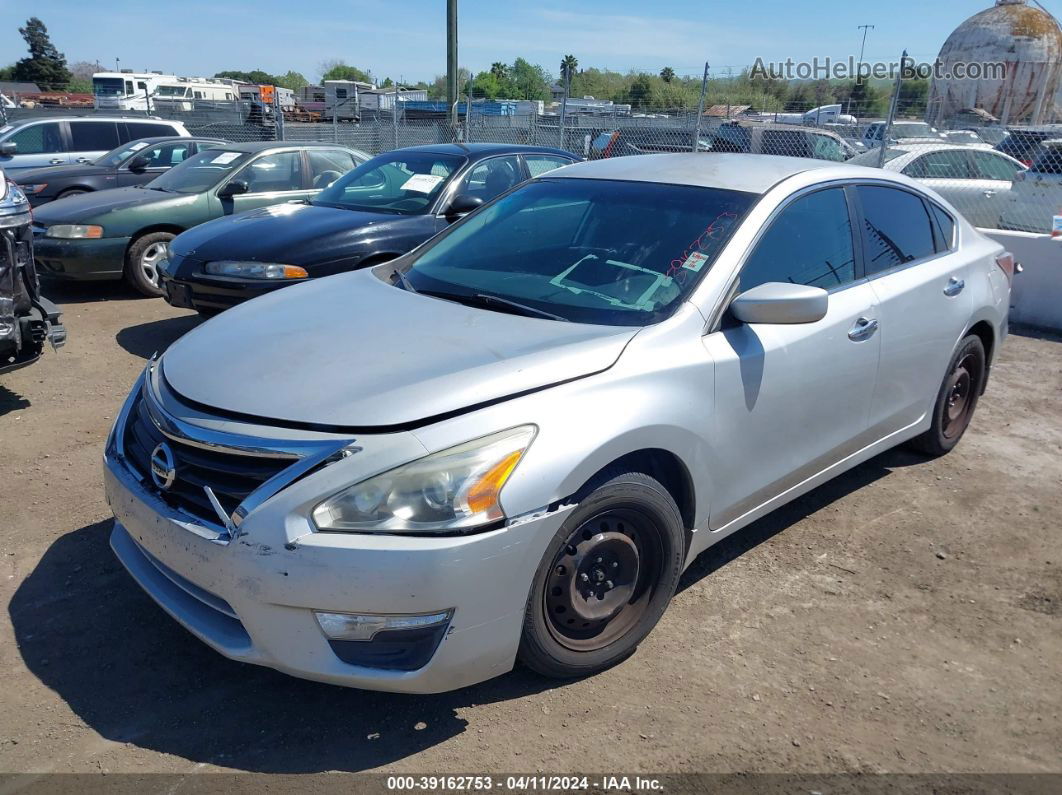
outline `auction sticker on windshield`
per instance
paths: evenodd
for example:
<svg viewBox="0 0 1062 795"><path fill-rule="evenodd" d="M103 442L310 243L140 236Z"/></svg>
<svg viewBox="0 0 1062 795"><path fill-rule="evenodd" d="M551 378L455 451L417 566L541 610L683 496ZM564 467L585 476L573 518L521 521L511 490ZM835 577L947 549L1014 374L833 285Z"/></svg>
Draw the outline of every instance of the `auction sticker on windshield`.
<svg viewBox="0 0 1062 795"><path fill-rule="evenodd" d="M425 193L430 193L441 182L445 179L441 176L429 174L416 174L411 177L402 185L400 189Z"/></svg>
<svg viewBox="0 0 1062 795"><path fill-rule="evenodd" d="M241 153L237 152L225 152L213 158L210 162L214 164L224 165L232 162L238 158Z"/></svg>
<svg viewBox="0 0 1062 795"><path fill-rule="evenodd" d="M692 252L682 264L682 267L697 273L708 260L708 256L706 254L699 252Z"/></svg>

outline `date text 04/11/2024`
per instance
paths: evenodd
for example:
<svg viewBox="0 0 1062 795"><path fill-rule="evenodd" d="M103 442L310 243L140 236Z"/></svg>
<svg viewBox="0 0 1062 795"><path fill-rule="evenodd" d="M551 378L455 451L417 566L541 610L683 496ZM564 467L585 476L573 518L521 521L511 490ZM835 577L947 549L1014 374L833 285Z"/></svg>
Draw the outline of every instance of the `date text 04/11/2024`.
<svg viewBox="0 0 1062 795"><path fill-rule="evenodd" d="M482 775L414 776L388 776L386 786L389 791L483 791L498 790L519 792L584 791L592 788L596 791L652 792L663 790L662 782L656 778L637 776L613 775L591 778L587 776L539 775L498 776Z"/></svg>

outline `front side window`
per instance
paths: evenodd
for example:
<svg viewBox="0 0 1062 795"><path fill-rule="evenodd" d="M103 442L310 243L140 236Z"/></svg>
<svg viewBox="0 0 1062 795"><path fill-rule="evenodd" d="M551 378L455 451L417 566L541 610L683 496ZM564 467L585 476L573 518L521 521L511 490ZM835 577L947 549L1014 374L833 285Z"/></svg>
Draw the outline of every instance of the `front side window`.
<svg viewBox="0 0 1062 795"><path fill-rule="evenodd" d="M763 130L762 135L762 154L801 157L810 155L807 138L802 130Z"/></svg>
<svg viewBox="0 0 1062 795"><path fill-rule="evenodd" d="M972 179L969 162L966 151L960 150L944 150L925 154L917 158L903 169L903 173L913 178L932 179Z"/></svg>
<svg viewBox="0 0 1062 795"><path fill-rule="evenodd" d="M246 181L248 185L248 193L262 193L301 190L303 186L301 152L293 151L265 155L254 160L238 174L237 178Z"/></svg>
<svg viewBox="0 0 1062 795"><path fill-rule="evenodd" d="M313 200L314 204L357 210L404 215L420 214L427 211L465 161L464 157L452 155L398 150L375 157L341 177L319 193Z"/></svg>
<svg viewBox="0 0 1062 795"><path fill-rule="evenodd" d="M934 254L935 246L930 220L925 204L920 197L907 191L888 187L863 185L856 188L862 209L864 224L862 234L866 272L869 275Z"/></svg>
<svg viewBox="0 0 1062 795"><path fill-rule="evenodd" d="M841 187L817 191L797 199L782 210L761 238L742 268L738 288L742 292L768 282L783 282L813 286L829 289L851 283L855 278L855 262L851 222L844 191Z"/></svg>
<svg viewBox="0 0 1062 795"><path fill-rule="evenodd" d="M814 158L836 162L843 162L845 159L845 154L842 148L840 141L828 136L817 134L811 134L812 148L812 155Z"/></svg>
<svg viewBox="0 0 1062 795"><path fill-rule="evenodd" d="M220 149L209 149L189 158L147 184L150 189L187 194L198 193L212 188L231 175L250 158L249 153Z"/></svg>
<svg viewBox="0 0 1062 795"><path fill-rule="evenodd" d="M118 146L119 140L116 122L71 121L70 126L72 137L73 151L89 151L98 150L109 151Z"/></svg>
<svg viewBox="0 0 1062 795"><path fill-rule="evenodd" d="M10 136L7 140L16 144L16 154L37 154L56 153L64 151L59 123L45 123L28 126Z"/></svg>
<svg viewBox="0 0 1062 795"><path fill-rule="evenodd" d="M596 324L643 326L665 319L688 296L708 270L755 198L754 194L720 189L635 182L547 177L526 184L451 227L418 255L406 274L411 285L418 291L488 308L499 308L499 298L566 320Z"/></svg>

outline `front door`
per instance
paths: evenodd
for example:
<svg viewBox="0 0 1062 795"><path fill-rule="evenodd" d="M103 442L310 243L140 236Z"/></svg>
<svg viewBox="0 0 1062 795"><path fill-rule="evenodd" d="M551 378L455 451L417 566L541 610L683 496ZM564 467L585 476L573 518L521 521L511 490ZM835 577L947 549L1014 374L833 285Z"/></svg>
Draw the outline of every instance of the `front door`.
<svg viewBox="0 0 1062 795"><path fill-rule="evenodd" d="M304 177L301 151L288 151L262 155L254 159L236 173L233 179L246 181L248 188L247 192L222 201L226 214L233 214L260 207L312 197L317 191L308 186Z"/></svg>
<svg viewBox="0 0 1062 795"><path fill-rule="evenodd" d="M59 120L30 124L20 128L4 139L4 143L14 143L17 150L12 154L0 155L0 169L9 174L25 169L67 164L71 161L63 133L63 125Z"/></svg>
<svg viewBox="0 0 1062 795"><path fill-rule="evenodd" d="M704 344L715 365L712 436L718 458L713 463L711 529L718 530L868 444L868 415L877 377L880 337L876 332L877 308L873 291L858 271L848 199L842 187L831 187L797 197L776 216L743 265L739 277L739 293L769 281L818 286L829 291L828 311L820 321L803 324L744 324L725 316L721 329L704 337Z"/></svg>

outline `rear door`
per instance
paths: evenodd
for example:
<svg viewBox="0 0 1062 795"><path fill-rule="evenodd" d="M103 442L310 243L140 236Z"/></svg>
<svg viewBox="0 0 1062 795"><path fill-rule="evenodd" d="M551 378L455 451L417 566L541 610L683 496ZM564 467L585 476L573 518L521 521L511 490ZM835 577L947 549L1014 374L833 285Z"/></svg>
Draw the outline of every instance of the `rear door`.
<svg viewBox="0 0 1062 795"><path fill-rule="evenodd" d="M711 529L717 530L867 445L868 416L877 377L880 342L874 323L878 316L874 293L859 271L854 234L845 188L839 186L816 190L795 198L774 217L740 269L738 293L769 281L819 286L829 291L828 313L819 321L802 324L744 324L724 316L722 329L704 336L704 345L715 364L715 385L712 433L719 462L713 469Z"/></svg>
<svg viewBox="0 0 1062 795"><path fill-rule="evenodd" d="M922 153L903 168L902 173L927 185L951 203L975 226L982 226L991 211L986 211L984 191L990 191L992 186L984 184L976 178L968 151L963 149L943 149ZM992 225L999 219L997 213Z"/></svg>
<svg viewBox="0 0 1062 795"><path fill-rule="evenodd" d="M118 146L120 142L118 130L118 123L113 121L101 121L82 119L71 119L69 125L71 140L71 162L78 163L92 163L100 157Z"/></svg>
<svg viewBox="0 0 1062 795"><path fill-rule="evenodd" d="M881 366L869 424L879 439L919 423L930 411L956 343L971 317L971 290L966 289L970 267L956 247L949 215L913 191L885 184L866 184L853 189L861 215L861 238L865 270L878 304L881 344ZM933 216L940 213L943 224Z"/></svg>
<svg viewBox="0 0 1062 795"><path fill-rule="evenodd" d="M1012 188L1016 176L1025 171L1024 167L1019 163L991 150L978 149L967 152L971 162L971 168L981 194L975 226L997 229L1002 211L1009 201Z"/></svg>

